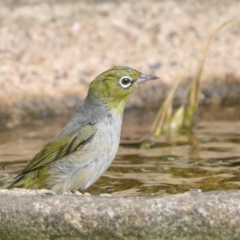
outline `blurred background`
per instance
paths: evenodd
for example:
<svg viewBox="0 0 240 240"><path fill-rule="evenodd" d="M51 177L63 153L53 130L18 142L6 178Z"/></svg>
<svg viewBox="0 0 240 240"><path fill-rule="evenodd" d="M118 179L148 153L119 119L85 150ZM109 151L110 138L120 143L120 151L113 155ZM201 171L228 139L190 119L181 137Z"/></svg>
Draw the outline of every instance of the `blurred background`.
<svg viewBox="0 0 240 240"><path fill-rule="evenodd" d="M191 80L196 72L196 66L201 55L203 46L211 33L222 23L240 12L240 0L203 0L199 1L185 0L133 0L129 1L107 0L90 0L86 1L62 0L5 0L0 2L0 123L9 126L14 126L31 117L41 117L51 115L62 114L77 108L86 95L89 83L99 74L115 65L127 65L144 73L157 74L162 79L142 86L140 90L135 92L129 102L128 107L150 107L158 108L167 94L169 89L182 73L187 70L186 80ZM214 38L206 60L204 72L201 78L203 85L201 100L206 102L221 103L227 99L235 102L239 99L240 59L240 21L224 30ZM187 93L183 82L177 93L179 99Z"/></svg>

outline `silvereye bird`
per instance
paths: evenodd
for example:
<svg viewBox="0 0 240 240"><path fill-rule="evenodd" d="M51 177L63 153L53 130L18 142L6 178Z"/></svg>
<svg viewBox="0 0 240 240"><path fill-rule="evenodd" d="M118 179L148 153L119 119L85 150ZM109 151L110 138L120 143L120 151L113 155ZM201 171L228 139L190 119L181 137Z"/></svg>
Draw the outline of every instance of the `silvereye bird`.
<svg viewBox="0 0 240 240"><path fill-rule="evenodd" d="M2 187L7 188L19 188L38 189L42 188L49 189L58 194L61 194L68 190L82 190L86 189L94 183L107 169L115 157L119 144L122 121L124 109L127 101L132 92L142 83L151 80L158 78L152 75L145 75L131 68L122 66L110 68L98 76L91 82L87 96L84 102L77 112L70 121L57 136L52 139L32 160L21 173L11 182Z"/></svg>

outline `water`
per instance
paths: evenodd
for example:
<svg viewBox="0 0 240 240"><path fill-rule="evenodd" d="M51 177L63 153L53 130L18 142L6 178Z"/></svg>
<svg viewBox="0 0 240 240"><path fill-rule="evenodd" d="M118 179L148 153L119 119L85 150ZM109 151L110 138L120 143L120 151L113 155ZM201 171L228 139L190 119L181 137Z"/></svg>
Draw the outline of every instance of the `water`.
<svg viewBox="0 0 240 240"><path fill-rule="evenodd" d="M154 114L144 114L137 112L129 112L125 115L123 127L121 144L117 155L113 163L104 175L91 187L86 191L94 195L102 193L109 193L113 195L124 196L155 195L159 195L181 193L188 191L206 191L217 190L238 189L240 185L240 118L238 108L223 108L225 109L203 110L201 114L201 120L199 120L192 134L182 134L169 137L165 136L155 139L148 135L149 124L152 120ZM0 182L12 177L21 172L21 171L32 158L53 136L57 134L67 120L67 118L58 118L34 121L24 126L9 130L0 130Z"/></svg>

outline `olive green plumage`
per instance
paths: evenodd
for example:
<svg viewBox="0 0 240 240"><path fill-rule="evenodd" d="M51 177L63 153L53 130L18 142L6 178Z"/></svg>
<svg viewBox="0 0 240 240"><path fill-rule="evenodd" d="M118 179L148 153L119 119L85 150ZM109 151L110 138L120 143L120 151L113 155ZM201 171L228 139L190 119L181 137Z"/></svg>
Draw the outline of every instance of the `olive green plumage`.
<svg viewBox="0 0 240 240"><path fill-rule="evenodd" d="M150 75L145 75L129 67L115 67L104 72L95 78L90 85L88 94L84 102L77 112L61 132L40 151L17 177L1 188L12 188L16 187L33 189L46 188L60 194L68 190L74 190L78 189L83 190L87 188L91 185L104 173L111 163L115 156L119 144L122 120L125 105L130 95L137 87L141 83L158 77Z"/></svg>

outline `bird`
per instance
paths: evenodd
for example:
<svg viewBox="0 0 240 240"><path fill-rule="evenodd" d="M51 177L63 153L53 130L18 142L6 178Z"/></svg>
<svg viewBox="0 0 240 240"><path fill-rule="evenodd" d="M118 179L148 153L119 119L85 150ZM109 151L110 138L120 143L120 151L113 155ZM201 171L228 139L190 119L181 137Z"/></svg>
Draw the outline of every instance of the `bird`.
<svg viewBox="0 0 240 240"><path fill-rule="evenodd" d="M57 136L56 136L38 152L21 173L2 187L6 189L15 188L38 189L48 189L58 194L62 194L68 191L83 191L95 183L108 168L114 159L119 146L123 115L126 103L133 91L142 83L159 78L157 76L144 74L132 68L125 66L116 66L98 75L90 84L87 95L83 103L71 119L60 132Z"/></svg>

